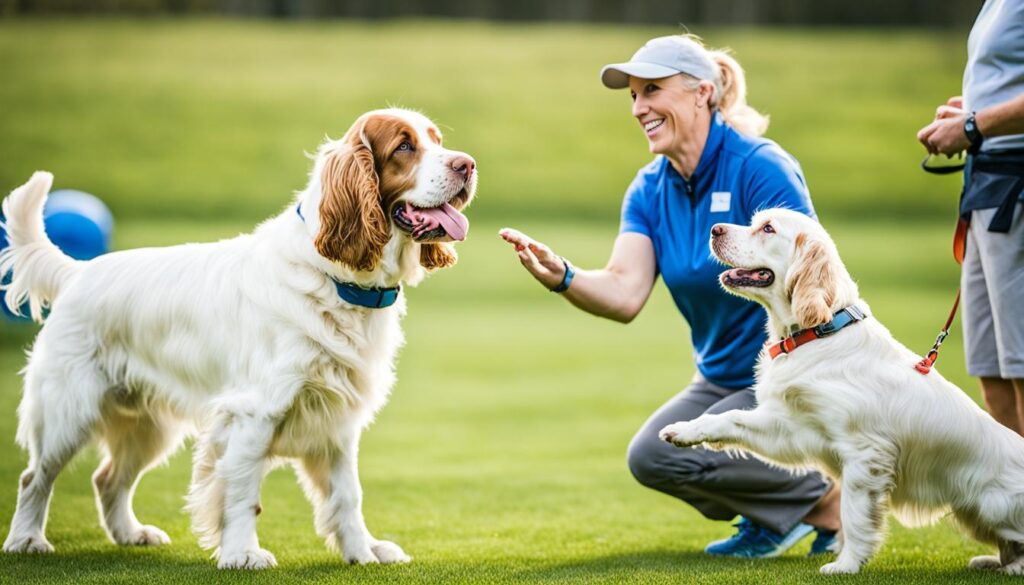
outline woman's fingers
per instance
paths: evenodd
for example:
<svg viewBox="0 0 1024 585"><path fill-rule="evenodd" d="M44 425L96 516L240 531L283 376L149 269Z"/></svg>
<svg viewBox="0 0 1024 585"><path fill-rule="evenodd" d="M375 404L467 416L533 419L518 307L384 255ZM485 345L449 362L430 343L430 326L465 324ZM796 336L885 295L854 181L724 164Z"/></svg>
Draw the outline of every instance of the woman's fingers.
<svg viewBox="0 0 1024 585"><path fill-rule="evenodd" d="M564 267L562 259L545 245L512 228L504 228L499 231L499 236L514 246L518 257L522 265L543 285L550 288L558 284L564 276Z"/></svg>
<svg viewBox="0 0 1024 585"><path fill-rule="evenodd" d="M951 96L947 101L947 105L959 109L963 109L963 96Z"/></svg>
<svg viewBox="0 0 1024 585"><path fill-rule="evenodd" d="M499 231L499 236L503 238L506 241L518 247L524 247L533 240L516 229L510 228L504 228Z"/></svg>
<svg viewBox="0 0 1024 585"><path fill-rule="evenodd" d="M947 105L942 105L937 108L935 119L944 119L957 116L962 116L965 112L960 108Z"/></svg>

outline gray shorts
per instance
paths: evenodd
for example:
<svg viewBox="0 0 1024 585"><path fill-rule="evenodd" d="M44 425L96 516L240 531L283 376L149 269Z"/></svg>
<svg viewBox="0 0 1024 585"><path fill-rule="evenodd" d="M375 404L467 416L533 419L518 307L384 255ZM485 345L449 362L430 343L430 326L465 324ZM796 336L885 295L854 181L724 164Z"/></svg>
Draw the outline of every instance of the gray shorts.
<svg viewBox="0 0 1024 585"><path fill-rule="evenodd" d="M964 343L968 374L977 377L995 377L1007 379L1024 379L1024 216L1024 206L1018 201L1009 233L990 232L986 229L997 209L982 209L971 212L971 227L968 232L966 250L961 277Z"/></svg>

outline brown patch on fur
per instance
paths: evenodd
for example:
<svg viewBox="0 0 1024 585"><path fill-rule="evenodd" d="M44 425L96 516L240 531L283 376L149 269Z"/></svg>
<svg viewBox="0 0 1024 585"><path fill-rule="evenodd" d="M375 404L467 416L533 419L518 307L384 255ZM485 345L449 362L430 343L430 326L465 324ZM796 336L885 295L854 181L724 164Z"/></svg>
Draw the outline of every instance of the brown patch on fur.
<svg viewBox="0 0 1024 585"><path fill-rule="evenodd" d="M797 235L795 242L795 249L801 249L807 241L807 233L802 232Z"/></svg>
<svg viewBox="0 0 1024 585"><path fill-rule="evenodd" d="M433 127L428 127L427 132L428 136L435 144L440 145L442 144L442 138L438 130Z"/></svg>
<svg viewBox="0 0 1024 585"><path fill-rule="evenodd" d="M27 489L32 482L35 476L34 471L28 470L22 474L21 479L21 485L22 489Z"/></svg>
<svg viewBox="0 0 1024 585"><path fill-rule="evenodd" d="M390 236L389 222L380 204L379 179L374 167L373 155L367 147L361 143L357 145L346 145L327 154L321 178L322 196L320 207L321 228L314 243L318 251L323 257L347 265L356 271L369 271L374 269Z"/></svg>
<svg viewBox="0 0 1024 585"><path fill-rule="evenodd" d="M420 252L420 264L428 270L433 270L450 267L456 263L457 257L454 246L448 243L433 243L431 244L422 244Z"/></svg>
<svg viewBox="0 0 1024 585"><path fill-rule="evenodd" d="M797 258L787 278L787 292L790 296L792 309L801 328L808 328L830 321L832 317L837 285L837 276L829 252L824 243L807 239L806 234L798 234L794 254Z"/></svg>
<svg viewBox="0 0 1024 585"><path fill-rule="evenodd" d="M257 503L254 507L254 515L258 517L262 512L262 507L261 505Z"/></svg>
<svg viewBox="0 0 1024 585"><path fill-rule="evenodd" d="M375 168L380 178L379 188L382 205L388 213L401 194L415 187L416 181L415 176L422 157L417 131L398 117L377 114L366 117L363 134L372 147ZM412 149L407 151L398 150L402 142L408 142ZM361 138L357 135L346 137L350 140L357 140Z"/></svg>

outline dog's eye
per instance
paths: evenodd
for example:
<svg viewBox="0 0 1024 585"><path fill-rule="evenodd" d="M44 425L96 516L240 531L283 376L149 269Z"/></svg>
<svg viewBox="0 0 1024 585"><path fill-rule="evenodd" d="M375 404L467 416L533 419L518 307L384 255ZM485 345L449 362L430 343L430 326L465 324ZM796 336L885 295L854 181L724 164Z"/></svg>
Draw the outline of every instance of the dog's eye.
<svg viewBox="0 0 1024 585"><path fill-rule="evenodd" d="M765 233L771 234L776 233L775 230L770 223L766 223L761 230Z"/></svg>
<svg viewBox="0 0 1024 585"><path fill-rule="evenodd" d="M414 150L414 149L411 143L407 141L403 141L396 149L396 152L410 152Z"/></svg>

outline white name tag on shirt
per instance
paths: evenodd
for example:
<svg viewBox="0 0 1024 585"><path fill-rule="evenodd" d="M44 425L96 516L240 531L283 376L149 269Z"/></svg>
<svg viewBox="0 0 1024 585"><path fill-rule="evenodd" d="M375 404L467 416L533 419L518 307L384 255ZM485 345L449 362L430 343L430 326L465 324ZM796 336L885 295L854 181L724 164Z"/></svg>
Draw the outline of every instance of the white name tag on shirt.
<svg viewBox="0 0 1024 585"><path fill-rule="evenodd" d="M711 201L710 212L727 212L730 210L731 202L731 192L713 192L711 195Z"/></svg>

